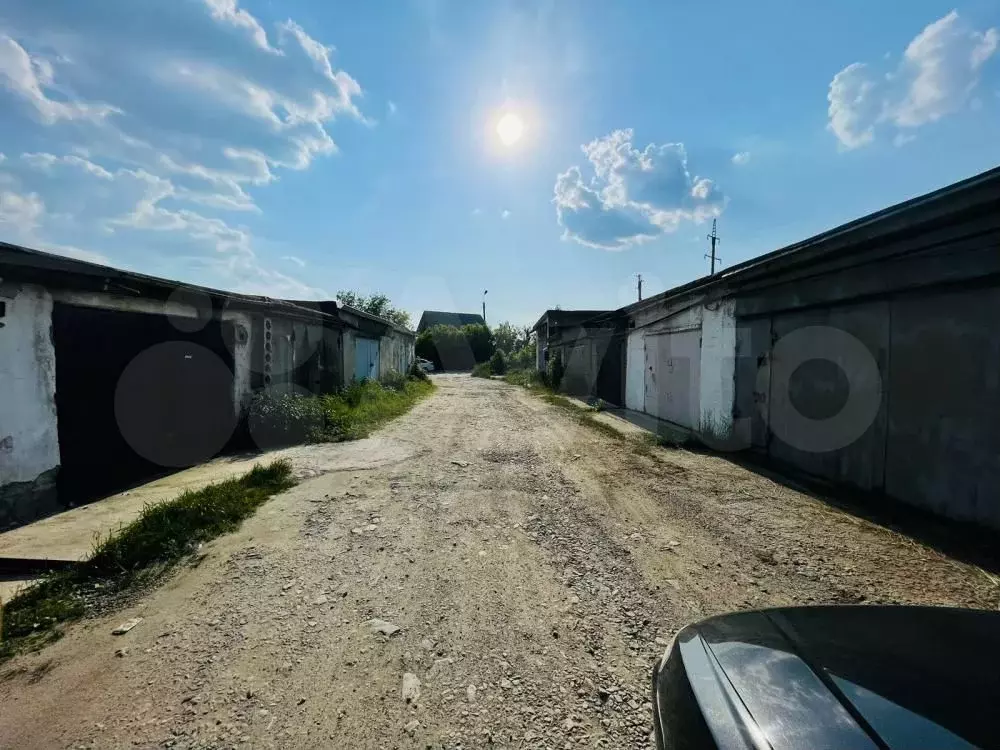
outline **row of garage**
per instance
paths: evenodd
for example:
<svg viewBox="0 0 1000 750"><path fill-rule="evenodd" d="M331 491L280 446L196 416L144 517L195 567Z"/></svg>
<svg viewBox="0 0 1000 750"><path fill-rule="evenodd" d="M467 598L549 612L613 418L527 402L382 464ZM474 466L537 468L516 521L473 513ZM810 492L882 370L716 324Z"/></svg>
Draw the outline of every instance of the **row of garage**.
<svg viewBox="0 0 1000 750"><path fill-rule="evenodd" d="M206 461L221 452L252 447L255 439L246 418L253 395L317 394L333 392L356 380L383 378L391 370L406 372L413 360L415 334L378 317L332 302L302 302L229 294L0 244L0 469L0 528L20 524L72 504L102 497L161 474Z"/></svg>
<svg viewBox="0 0 1000 750"><path fill-rule="evenodd" d="M540 364L558 352L566 364L565 389L585 398L597 398L659 419L666 428L684 430L711 447L727 451L751 451L784 466L880 497L901 501L944 516L1000 529L1000 432L995 425L1000 396L1000 240L1000 171L996 170L864 218L801 243L621 309L568 320L564 311L549 311L538 323ZM620 382L595 377L602 368L622 371Z"/></svg>

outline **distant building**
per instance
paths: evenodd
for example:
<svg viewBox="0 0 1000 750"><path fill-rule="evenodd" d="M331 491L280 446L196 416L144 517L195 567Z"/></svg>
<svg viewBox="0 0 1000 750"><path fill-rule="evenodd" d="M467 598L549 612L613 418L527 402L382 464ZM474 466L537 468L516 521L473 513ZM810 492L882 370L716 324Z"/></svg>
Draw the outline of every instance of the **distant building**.
<svg viewBox="0 0 1000 750"><path fill-rule="evenodd" d="M442 325L459 327L467 325L485 325L485 321L482 315L478 314L453 312L431 311L424 311L421 315L417 329L417 333L436 325Z"/></svg>

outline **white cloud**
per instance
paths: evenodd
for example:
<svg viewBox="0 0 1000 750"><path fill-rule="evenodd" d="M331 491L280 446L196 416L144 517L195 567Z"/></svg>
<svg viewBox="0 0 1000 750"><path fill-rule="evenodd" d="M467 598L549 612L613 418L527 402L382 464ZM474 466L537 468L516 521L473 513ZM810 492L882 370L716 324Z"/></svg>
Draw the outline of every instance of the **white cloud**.
<svg viewBox="0 0 1000 750"><path fill-rule="evenodd" d="M395 102L388 100L387 103L387 112L389 116L393 116L398 112L398 108Z"/></svg>
<svg viewBox="0 0 1000 750"><path fill-rule="evenodd" d="M501 219L505 220L510 217L511 213L509 210L505 209L501 211Z"/></svg>
<svg viewBox="0 0 1000 750"><path fill-rule="evenodd" d="M246 31L257 47L275 55L282 55L282 51L274 48L269 44L266 33L258 20L247 11L239 8L236 0L203 0L210 10L211 16L215 19Z"/></svg>
<svg viewBox="0 0 1000 750"><path fill-rule="evenodd" d="M473 216L478 216L482 215L483 212L481 208L477 207L475 207L471 212Z"/></svg>
<svg viewBox="0 0 1000 750"><path fill-rule="evenodd" d="M30 233L38 224L45 212L45 207L41 198L35 193L22 194L12 191L1 191L0 196L0 225L6 225L18 233Z"/></svg>
<svg viewBox="0 0 1000 750"><path fill-rule="evenodd" d="M0 85L19 97L33 107L37 117L45 124L52 124L61 120L80 120L101 121L110 114L121 111L104 103L90 103L70 98L51 99L44 89L53 88L54 71L51 63L40 57L32 58L24 48L10 36L0 33Z"/></svg>
<svg viewBox="0 0 1000 750"><path fill-rule="evenodd" d="M47 172L57 165L67 165L72 166L103 180L113 180L112 174L101 166L83 157L72 154L60 157L49 153L25 153L21 155L21 159L33 167Z"/></svg>
<svg viewBox="0 0 1000 750"><path fill-rule="evenodd" d="M279 181L283 169L306 170L320 157L338 152L330 130L338 119L366 122L358 104L363 94L360 83L335 64L334 47L317 40L292 19L268 28L235 0L206 0L178 3L167 0L105 0L84 10L77 0L51 0L42 6L33 0L5 0L0 5L0 102L9 132L32 133L18 144L37 150L3 166L3 223L31 227L33 244L68 254L98 256L80 247L108 245L157 260L156 273L176 275L170 268L208 270L243 290L279 296L279 288L307 297L317 290L264 267L255 250L275 246L265 240L255 243L252 226L232 223L221 212L242 212L251 222L259 212L255 192ZM52 128L39 130L29 122L19 123L24 113Z"/></svg>
<svg viewBox="0 0 1000 750"><path fill-rule="evenodd" d="M293 263L301 268L305 267L306 262L300 258L296 256L290 255L285 255L280 259Z"/></svg>
<svg viewBox="0 0 1000 750"><path fill-rule="evenodd" d="M749 151L742 151L744 152L739 152L734 155L731 160L734 165L741 166L746 164L750 161L751 155Z"/></svg>
<svg viewBox="0 0 1000 750"><path fill-rule="evenodd" d="M961 110L966 104L979 83L982 66L995 54L1000 43L1000 30L991 28L981 32L971 27L955 10L929 25L909 43L899 64L895 69L880 75L863 63L853 63L838 73L831 82L828 95L829 107L829 127L844 148L851 149L869 144L875 140L877 130L882 127L898 131L918 128Z"/></svg>
<svg viewBox="0 0 1000 750"><path fill-rule="evenodd" d="M674 230L685 220L699 222L722 213L727 200L711 179L691 175L688 169L687 156L683 144L647 145L641 152L633 144L633 131L628 129L615 131L582 147L596 176L587 184L577 166L557 176L554 199L559 223L564 229L564 237L583 244L604 249L620 249Z"/></svg>

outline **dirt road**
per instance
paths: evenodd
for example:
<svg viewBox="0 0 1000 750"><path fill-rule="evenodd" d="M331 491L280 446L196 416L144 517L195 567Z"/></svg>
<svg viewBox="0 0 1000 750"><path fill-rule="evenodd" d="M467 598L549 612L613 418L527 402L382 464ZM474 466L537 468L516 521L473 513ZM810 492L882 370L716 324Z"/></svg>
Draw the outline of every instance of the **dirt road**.
<svg viewBox="0 0 1000 750"><path fill-rule="evenodd" d="M436 394L368 442L295 449L300 485L264 506L240 531L206 546L207 556L126 611L75 625L60 643L0 667L0 748L96 747L565 748L646 748L651 726L648 692L650 669L677 628L698 617L743 607L820 602L904 602L998 607L1000 589L977 570L718 458L679 450L641 450L573 421L565 412L509 385L463 377L440 377ZM129 635L111 636L114 625L135 615L145 618ZM392 637L372 631L373 617L402 628Z"/></svg>

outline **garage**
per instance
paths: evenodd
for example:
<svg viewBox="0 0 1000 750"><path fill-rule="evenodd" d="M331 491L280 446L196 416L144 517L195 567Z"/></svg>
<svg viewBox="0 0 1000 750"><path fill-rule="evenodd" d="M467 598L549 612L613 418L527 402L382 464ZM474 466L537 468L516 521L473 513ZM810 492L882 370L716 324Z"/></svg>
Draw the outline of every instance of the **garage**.
<svg viewBox="0 0 1000 750"><path fill-rule="evenodd" d="M235 427L232 338L232 323L180 321L164 315L91 308L56 302L52 314L52 335L56 358L56 401L60 463L58 479L60 501L75 504L113 493L171 471L206 461L220 452L231 438Z"/></svg>

